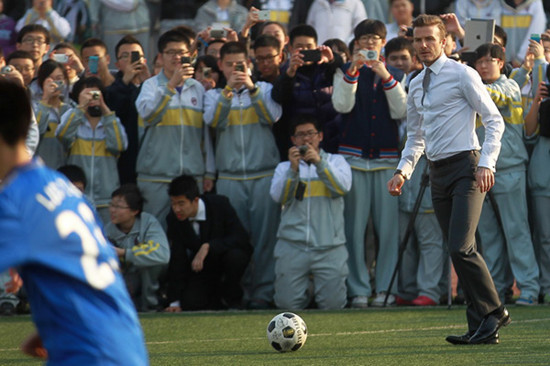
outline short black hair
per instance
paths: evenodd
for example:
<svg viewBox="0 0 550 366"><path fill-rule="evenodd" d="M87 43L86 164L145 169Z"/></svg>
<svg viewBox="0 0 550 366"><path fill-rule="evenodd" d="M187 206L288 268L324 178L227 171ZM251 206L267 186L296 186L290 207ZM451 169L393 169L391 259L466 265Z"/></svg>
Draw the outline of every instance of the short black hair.
<svg viewBox="0 0 550 366"><path fill-rule="evenodd" d="M95 77L90 77L84 78L78 80L74 85L70 95L71 99L78 104L79 102L79 96L83 89L87 88L91 88L95 87L99 89L104 98L106 98L105 89L102 82L99 78Z"/></svg>
<svg viewBox="0 0 550 366"><path fill-rule="evenodd" d="M258 34L262 35L265 28L270 25L275 25L279 27L283 32L286 38L288 31L287 33L287 29L282 23L275 21L266 21L268 22L260 23L261 27L259 30Z"/></svg>
<svg viewBox="0 0 550 366"><path fill-rule="evenodd" d="M247 56L248 58L248 53L246 45L240 42L234 42L228 42L224 44L220 50L220 60L222 60L226 54L244 54L246 58Z"/></svg>
<svg viewBox="0 0 550 366"><path fill-rule="evenodd" d="M321 131L320 123L316 116L312 114L298 114L291 119L290 124L290 130L292 135L294 135L298 126L310 123L314 125L314 126L317 131Z"/></svg>
<svg viewBox="0 0 550 366"><path fill-rule="evenodd" d="M24 141L27 136L31 121L32 111L29 97L25 88L17 82L4 78L0 78L0 117L0 138L8 145L13 147L21 141Z"/></svg>
<svg viewBox="0 0 550 366"><path fill-rule="evenodd" d="M185 34L178 30L171 29L161 35L158 40L157 44L158 52L163 53L169 43L172 42L185 43L189 51L190 48L190 43L188 38Z"/></svg>
<svg viewBox="0 0 550 366"><path fill-rule="evenodd" d="M37 24L30 24L25 26L18 32L16 42L18 43L22 43L23 39L26 34L35 32L44 34L46 44L50 44L51 39L50 37L50 33L44 26Z"/></svg>
<svg viewBox="0 0 550 366"><path fill-rule="evenodd" d="M504 49L500 45L493 43L485 43L478 47L475 51L475 57L474 62L488 55L493 58L499 59L505 63L506 62L506 58ZM503 69L501 68L501 74Z"/></svg>
<svg viewBox="0 0 550 366"><path fill-rule="evenodd" d="M316 33L315 29L311 26L306 24L300 24L291 29L291 30L289 34L289 42L292 47L294 41L296 37L304 36L313 38L315 42L316 45L318 41L317 31Z"/></svg>
<svg viewBox="0 0 550 366"><path fill-rule="evenodd" d="M123 197L131 210L136 210L139 212L138 215L143 211L143 206L145 201L142 194L137 185L132 183L128 183L121 186L111 193L111 198L119 196Z"/></svg>
<svg viewBox="0 0 550 366"><path fill-rule="evenodd" d="M189 44L192 45L196 37L196 32L191 28L182 24L171 29L179 32L185 36L188 40Z"/></svg>
<svg viewBox="0 0 550 366"><path fill-rule="evenodd" d="M193 176L186 175L182 175L175 178L170 182L168 190L168 194L170 197L183 196L190 200L194 200L195 198L199 197L200 194L197 182Z"/></svg>
<svg viewBox="0 0 550 366"><path fill-rule="evenodd" d="M498 37L498 38L502 39L502 46L505 47L506 47L507 41L507 34L505 30L500 26L496 24L495 25L494 32L494 36Z"/></svg>
<svg viewBox="0 0 550 366"><path fill-rule="evenodd" d="M66 48L70 49L78 56L79 53L72 43L66 42L62 42L57 44L56 44L52 51L56 51L60 49Z"/></svg>
<svg viewBox="0 0 550 366"><path fill-rule="evenodd" d="M61 166L56 170L66 176L69 181L73 183L78 183L78 182L82 183L85 189L87 183L87 179L84 170L80 166L69 164Z"/></svg>
<svg viewBox="0 0 550 366"><path fill-rule="evenodd" d="M271 47L279 51L281 47L280 41L276 38L275 37L270 35L265 34L257 37L255 41L254 40L253 49L256 50L257 48L264 47Z"/></svg>
<svg viewBox="0 0 550 366"><path fill-rule="evenodd" d="M89 48L97 46L102 47L105 52L106 55L108 52L107 45L101 39L97 38L89 38L83 42L81 48L81 56L82 54L82 53L85 48Z"/></svg>
<svg viewBox="0 0 550 366"><path fill-rule="evenodd" d="M61 63L56 62L55 60L49 59L42 63L38 70L37 77L37 83L42 90L44 81L58 68L62 71L65 81L68 82L68 76L66 70Z"/></svg>
<svg viewBox="0 0 550 366"><path fill-rule="evenodd" d="M375 34L379 36L385 40L387 33L386 27L384 23L378 20L372 19L365 19L356 26L354 30L354 36L357 41L360 37L369 34Z"/></svg>
<svg viewBox="0 0 550 366"><path fill-rule="evenodd" d="M122 38L118 42L115 47L115 56L118 60L118 52L121 46L127 44L135 44L139 45L143 52L143 47L139 41L138 39L131 35L127 35Z"/></svg>
<svg viewBox="0 0 550 366"><path fill-rule="evenodd" d="M28 59L32 61L34 65L34 61L31 54L29 52L21 50L17 50L9 54L5 61L7 65L13 59Z"/></svg>
<svg viewBox="0 0 550 366"><path fill-rule="evenodd" d="M219 74L221 74L221 72L218 66L217 60L214 56L210 55L202 55L197 58L195 64L195 69L198 67L199 63L202 63L207 67L211 68L213 72L215 72Z"/></svg>
<svg viewBox="0 0 550 366"><path fill-rule="evenodd" d="M334 47L340 52L345 54L348 60L351 60L351 54L349 49L345 42L337 38L333 38L327 40L322 44L331 48L331 49Z"/></svg>
<svg viewBox="0 0 550 366"><path fill-rule="evenodd" d="M404 50L408 51L411 57L415 56L415 51L412 42L408 39L404 37L395 37L387 42L384 48L384 54L387 59L391 53L400 51Z"/></svg>

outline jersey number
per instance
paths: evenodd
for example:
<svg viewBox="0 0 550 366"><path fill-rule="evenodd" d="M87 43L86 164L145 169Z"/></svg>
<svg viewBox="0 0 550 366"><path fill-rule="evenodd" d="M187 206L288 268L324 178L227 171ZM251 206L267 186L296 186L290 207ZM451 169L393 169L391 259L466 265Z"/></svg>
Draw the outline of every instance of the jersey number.
<svg viewBox="0 0 550 366"><path fill-rule="evenodd" d="M107 245L106 241L101 231L95 224L95 219L93 214L89 207L84 203L80 203L78 207L78 214L70 210L65 210L60 213L55 220L55 224L59 234L62 239L67 238L70 234L74 233L80 238L82 246L83 252L80 262L86 279L92 287L100 290L104 289L115 281L115 275L112 267L108 262L98 263L99 248L98 244L105 246ZM92 233L86 223L93 225L95 227Z"/></svg>

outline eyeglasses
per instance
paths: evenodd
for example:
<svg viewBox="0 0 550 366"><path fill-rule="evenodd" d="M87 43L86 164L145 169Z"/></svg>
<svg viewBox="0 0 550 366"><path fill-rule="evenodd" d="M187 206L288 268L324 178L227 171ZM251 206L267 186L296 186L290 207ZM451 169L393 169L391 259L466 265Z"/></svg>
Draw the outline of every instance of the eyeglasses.
<svg viewBox="0 0 550 366"><path fill-rule="evenodd" d="M491 58L487 59L480 59L476 61L475 62L475 66L481 66L488 65L492 63L496 63L501 60L500 59L494 58Z"/></svg>
<svg viewBox="0 0 550 366"><path fill-rule="evenodd" d="M34 71L34 67L32 66L22 66L10 65L16 68L20 73L29 73Z"/></svg>
<svg viewBox="0 0 550 366"><path fill-rule="evenodd" d="M163 53L171 57L175 57L176 56L180 57L184 56L188 56L190 53L189 51L179 50L167 50L169 51L164 51Z"/></svg>
<svg viewBox="0 0 550 366"><path fill-rule="evenodd" d="M319 131L309 130L311 131L304 132L300 132L295 134L294 137L300 139L302 139L306 137L311 137L315 136L319 134Z"/></svg>
<svg viewBox="0 0 550 366"><path fill-rule="evenodd" d="M117 209L130 209L130 207L128 206L122 206L111 203L109 205L110 208Z"/></svg>
<svg viewBox="0 0 550 366"><path fill-rule="evenodd" d="M383 38L378 35L374 34L367 34L360 37L359 37L358 41L361 43L368 43L370 42L375 43L379 41Z"/></svg>
<svg viewBox="0 0 550 366"><path fill-rule="evenodd" d="M264 63L262 62L271 63L276 58L274 57L280 56L277 54L273 55L265 56L257 56L256 58L256 62L259 63Z"/></svg>
<svg viewBox="0 0 550 366"><path fill-rule="evenodd" d="M126 59L130 57L130 53L126 52L124 52L118 57L119 61L121 59ZM140 54L140 59L144 57L144 55L142 54Z"/></svg>
<svg viewBox="0 0 550 366"><path fill-rule="evenodd" d="M35 44L35 43L40 46L46 43L46 40L43 38L39 38L27 37L23 39L22 42L23 43L30 45Z"/></svg>

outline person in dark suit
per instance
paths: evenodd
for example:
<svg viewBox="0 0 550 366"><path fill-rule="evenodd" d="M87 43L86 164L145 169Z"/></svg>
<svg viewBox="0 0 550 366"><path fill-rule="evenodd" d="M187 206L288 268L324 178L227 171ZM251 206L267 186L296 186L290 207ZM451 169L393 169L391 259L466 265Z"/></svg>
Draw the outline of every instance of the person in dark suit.
<svg viewBox="0 0 550 366"><path fill-rule="evenodd" d="M234 308L240 307L243 294L241 279L250 260L252 249L249 238L234 209L225 196L211 194L199 196L199 191L196 180L190 176L182 175L172 180L168 191L171 203L171 211L167 217L167 235L171 245L171 256L168 272L168 298L171 305L164 310L170 312L178 312L184 310L196 310Z"/></svg>

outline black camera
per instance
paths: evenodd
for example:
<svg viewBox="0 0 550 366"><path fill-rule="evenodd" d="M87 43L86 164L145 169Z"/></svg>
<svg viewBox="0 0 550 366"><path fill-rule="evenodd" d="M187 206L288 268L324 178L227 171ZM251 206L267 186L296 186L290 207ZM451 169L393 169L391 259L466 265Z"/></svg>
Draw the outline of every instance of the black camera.
<svg viewBox="0 0 550 366"><path fill-rule="evenodd" d="M304 157L308 150L308 146L306 145L302 145L298 147L300 155L303 157Z"/></svg>
<svg viewBox="0 0 550 366"><path fill-rule="evenodd" d="M187 56L182 56L180 60L181 64L192 64L192 60L193 61L191 57Z"/></svg>
<svg viewBox="0 0 550 366"><path fill-rule="evenodd" d="M413 37L413 28L411 27L407 27L407 29L405 35L407 37Z"/></svg>
<svg viewBox="0 0 550 366"><path fill-rule="evenodd" d="M321 59L321 51L318 49L313 49L311 50L301 50L300 52L303 56L303 58L302 58L304 62L319 62Z"/></svg>

